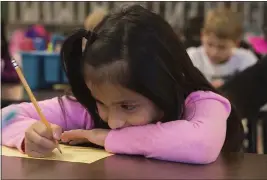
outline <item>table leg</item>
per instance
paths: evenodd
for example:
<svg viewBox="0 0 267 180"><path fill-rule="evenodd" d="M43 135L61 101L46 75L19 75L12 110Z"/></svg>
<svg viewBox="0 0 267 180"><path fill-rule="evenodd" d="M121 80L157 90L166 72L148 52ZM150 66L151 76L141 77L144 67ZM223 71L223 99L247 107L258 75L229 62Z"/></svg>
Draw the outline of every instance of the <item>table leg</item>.
<svg viewBox="0 0 267 180"><path fill-rule="evenodd" d="M248 152L251 153L257 153L257 125L256 121L258 121L254 118L248 118L247 126L248 128L248 141L249 139Z"/></svg>
<svg viewBox="0 0 267 180"><path fill-rule="evenodd" d="M263 144L264 154L267 154L267 116L266 116L262 119L262 123L263 135Z"/></svg>

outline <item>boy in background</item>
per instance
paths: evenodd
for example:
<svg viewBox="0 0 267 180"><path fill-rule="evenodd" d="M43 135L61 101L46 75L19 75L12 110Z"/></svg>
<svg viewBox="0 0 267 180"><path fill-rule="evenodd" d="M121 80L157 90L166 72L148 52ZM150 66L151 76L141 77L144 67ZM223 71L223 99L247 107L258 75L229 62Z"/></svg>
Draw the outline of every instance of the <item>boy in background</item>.
<svg viewBox="0 0 267 180"><path fill-rule="evenodd" d="M193 63L204 75L212 84L213 86L217 88L223 85L225 81L229 80L232 77L238 73L253 65L257 62L257 57L249 50L241 48L237 48L241 40L243 28L242 27L242 21L239 15L227 8L217 8L209 11L206 16L204 22L203 28L201 34L201 41L202 45L198 47L191 47L187 49L187 51Z"/></svg>

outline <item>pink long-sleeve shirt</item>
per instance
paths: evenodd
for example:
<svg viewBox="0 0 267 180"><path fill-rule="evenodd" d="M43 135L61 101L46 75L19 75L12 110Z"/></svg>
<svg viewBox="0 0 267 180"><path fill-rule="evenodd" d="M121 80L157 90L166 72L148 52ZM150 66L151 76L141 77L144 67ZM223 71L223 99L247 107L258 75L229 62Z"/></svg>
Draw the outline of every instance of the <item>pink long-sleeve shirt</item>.
<svg viewBox="0 0 267 180"><path fill-rule="evenodd" d="M105 150L111 152L121 154L132 154L143 155L150 158L180 162L203 164L210 163L216 160L221 150L225 140L226 132L227 120L231 110L231 106L228 100L221 96L212 92L206 91L197 91L190 94L186 99L184 117L180 120L163 123L159 122L155 124L151 124L140 126L127 127L122 129L110 131L105 141ZM48 120L52 123L61 126L65 131L75 129L90 129L94 128L93 120L88 112L82 105L75 101L70 100L63 96L64 114L57 98L50 99L39 102L40 107ZM18 148L22 153L22 143L24 139L26 129L39 119L38 114L31 103L21 103L23 104L12 105L1 110L4 116L13 109L18 112L17 116L13 119L11 124L2 129L2 144L6 146Z"/></svg>

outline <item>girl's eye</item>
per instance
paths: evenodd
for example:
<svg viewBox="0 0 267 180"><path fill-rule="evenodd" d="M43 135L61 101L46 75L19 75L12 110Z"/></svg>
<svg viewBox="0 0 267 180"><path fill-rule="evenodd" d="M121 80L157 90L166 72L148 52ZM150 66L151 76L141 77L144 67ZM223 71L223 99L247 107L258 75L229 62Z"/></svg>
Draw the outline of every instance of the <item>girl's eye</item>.
<svg viewBox="0 0 267 180"><path fill-rule="evenodd" d="M101 105L105 105L103 103L97 100L96 99L96 104Z"/></svg>
<svg viewBox="0 0 267 180"><path fill-rule="evenodd" d="M126 105L122 104L121 107L123 109L128 111L132 111L136 109L136 106L134 105Z"/></svg>
<svg viewBox="0 0 267 180"><path fill-rule="evenodd" d="M101 107L102 108L107 108L102 102L96 101L97 106Z"/></svg>

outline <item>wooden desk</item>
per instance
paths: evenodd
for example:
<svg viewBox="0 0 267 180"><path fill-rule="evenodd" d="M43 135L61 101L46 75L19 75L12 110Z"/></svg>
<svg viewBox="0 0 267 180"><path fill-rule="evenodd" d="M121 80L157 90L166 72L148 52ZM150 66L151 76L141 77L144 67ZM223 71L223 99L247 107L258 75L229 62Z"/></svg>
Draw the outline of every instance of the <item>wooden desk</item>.
<svg viewBox="0 0 267 180"><path fill-rule="evenodd" d="M221 155L216 162L208 165L191 165L153 160L140 157L120 156L115 155L95 162L91 164L74 163L54 161L28 159L2 156L2 178L5 179L196 179L194 178L203 179L267 179L267 155L247 154L236 154L231 154Z"/></svg>

